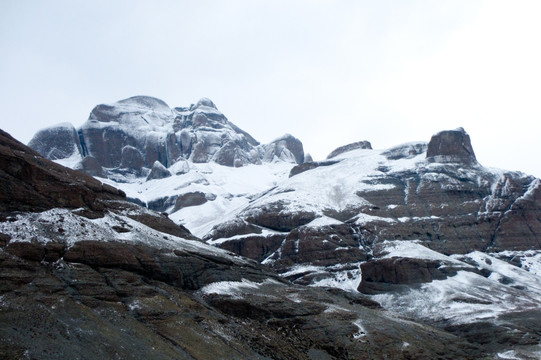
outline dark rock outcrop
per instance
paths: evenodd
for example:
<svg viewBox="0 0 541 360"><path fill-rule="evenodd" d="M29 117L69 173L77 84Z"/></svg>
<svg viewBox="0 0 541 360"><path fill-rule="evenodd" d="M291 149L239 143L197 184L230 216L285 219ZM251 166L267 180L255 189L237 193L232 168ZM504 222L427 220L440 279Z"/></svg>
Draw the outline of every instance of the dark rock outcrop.
<svg viewBox="0 0 541 360"><path fill-rule="evenodd" d="M249 164L250 162L249 156L247 156L241 145L234 141L229 141L224 145L214 154L213 159L218 164L231 167L240 167L246 164Z"/></svg>
<svg viewBox="0 0 541 360"><path fill-rule="evenodd" d="M327 157L327 159L330 159L347 152L359 149L372 149L371 143L368 141L360 141L358 142L352 143L347 145L341 146L332 151Z"/></svg>
<svg viewBox="0 0 541 360"><path fill-rule="evenodd" d="M306 171L314 169L323 166L329 166L334 164L338 162L339 161L321 161L317 162L306 162L302 164L294 166L291 170L289 174L289 178L290 177L297 175Z"/></svg>
<svg viewBox="0 0 541 360"><path fill-rule="evenodd" d="M428 260L413 258L394 257L368 261L361 264L362 279L358 289L361 293L372 294L389 291L393 285L407 285L428 282L435 280L441 280L456 275L458 270L449 265L436 260Z"/></svg>
<svg viewBox="0 0 541 360"><path fill-rule="evenodd" d="M191 192L180 195L175 202L174 211L187 207L202 205L208 201L207 197L204 192L197 191L195 192Z"/></svg>
<svg viewBox="0 0 541 360"><path fill-rule="evenodd" d="M289 232L280 248L280 252L275 254L273 266L279 271L286 269L294 264L311 264L317 266L335 266L339 267L340 264L354 263L366 260L367 256L366 252L358 247L358 241L355 234L349 225L344 224L342 225L332 225L316 227L302 226L296 228Z"/></svg>
<svg viewBox="0 0 541 360"><path fill-rule="evenodd" d="M310 211L300 211L293 213L282 211L282 209L286 208L287 204L283 202L278 202L270 204L263 209L248 214L245 220L248 222L258 226L282 232L289 231L306 224L317 218L316 214Z"/></svg>
<svg viewBox="0 0 541 360"><path fill-rule="evenodd" d="M221 244L220 248L245 257L261 262L267 258L277 250L284 241L284 236L279 234L275 234L277 235L263 236L254 235L254 236L237 237Z"/></svg>
<svg viewBox="0 0 541 360"><path fill-rule="evenodd" d="M472 147L470 138L463 128L457 128L459 129L443 131L433 136L428 144L427 153L427 161L445 163L459 163L468 164L468 165L477 163L475 155Z"/></svg>

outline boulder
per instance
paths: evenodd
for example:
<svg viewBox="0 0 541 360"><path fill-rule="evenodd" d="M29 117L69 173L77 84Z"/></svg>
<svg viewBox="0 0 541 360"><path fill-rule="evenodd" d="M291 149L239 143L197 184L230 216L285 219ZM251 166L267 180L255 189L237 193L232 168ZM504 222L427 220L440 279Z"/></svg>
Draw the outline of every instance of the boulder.
<svg viewBox="0 0 541 360"><path fill-rule="evenodd" d="M158 161L155 161L148 176L146 180L162 179L165 178L172 176L171 172L166 168Z"/></svg>
<svg viewBox="0 0 541 360"><path fill-rule="evenodd" d="M201 205L207 202L208 200L204 192L197 191L195 192L191 192L180 195L177 199L174 207L173 212L177 211L183 208L188 207Z"/></svg>
<svg viewBox="0 0 541 360"><path fill-rule="evenodd" d="M208 160L208 154L204 142L200 142L196 143L193 151L191 155L190 160L195 163L206 163Z"/></svg>
<svg viewBox="0 0 541 360"><path fill-rule="evenodd" d="M217 163L221 165L232 167L238 167L243 165L243 162L240 157L242 150L234 141L228 141L225 145L218 150L213 157L213 160Z"/></svg>

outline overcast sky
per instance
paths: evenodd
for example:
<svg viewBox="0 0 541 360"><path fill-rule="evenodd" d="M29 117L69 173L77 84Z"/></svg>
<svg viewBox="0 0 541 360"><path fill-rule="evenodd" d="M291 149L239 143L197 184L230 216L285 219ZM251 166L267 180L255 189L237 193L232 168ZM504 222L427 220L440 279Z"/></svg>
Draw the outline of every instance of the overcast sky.
<svg viewBox="0 0 541 360"><path fill-rule="evenodd" d="M337 146L360 140L369 140L375 148L384 148L412 141L428 141L435 132L462 126L469 133L479 162L486 166L523 171L541 177L541 0L488 1L326 0L150 1L0 0L0 127L25 143L42 127L66 121L80 127L96 104L113 102L135 95L149 95L162 99L171 106L186 106L208 96L231 121L265 144L287 132L299 138L315 159L322 159Z"/></svg>

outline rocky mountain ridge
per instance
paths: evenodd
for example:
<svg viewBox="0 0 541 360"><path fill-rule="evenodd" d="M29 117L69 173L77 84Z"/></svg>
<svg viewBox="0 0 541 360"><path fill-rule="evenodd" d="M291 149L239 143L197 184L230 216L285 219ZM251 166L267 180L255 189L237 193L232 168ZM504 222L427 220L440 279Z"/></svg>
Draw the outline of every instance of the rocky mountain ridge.
<svg viewBox="0 0 541 360"><path fill-rule="evenodd" d="M198 162L191 153L172 164L159 162L139 173L128 167L120 154L120 167L102 169L109 179L101 178L102 183L121 188L131 200L148 208L168 213L170 219L185 226L208 243L267 265L287 280L299 285L338 288L352 294L364 293L387 308L454 334L499 353L500 358L535 358L541 351L537 346L541 332L536 320L539 316L541 263L541 180L523 173L487 168L477 162L470 138L463 128L438 132L427 142L407 143L383 150L373 149L369 142L362 141L337 148L323 161L302 161L294 155L299 147L285 137L273 143L268 153L256 145L259 160L236 167L216 161L219 150L204 162ZM191 131L198 109L208 111L204 118L213 120L208 109L213 107L206 101L181 111L193 115L182 124ZM114 122L142 121L132 112L114 111ZM60 163L70 163L71 156L55 160ZM205 147L207 156L217 148ZM44 154L59 153L48 149Z"/></svg>
<svg viewBox="0 0 541 360"><path fill-rule="evenodd" d="M52 160L63 160L65 165L82 170L95 176L111 177L121 181L123 176L147 177L152 173L151 179L160 176L168 176L168 172L159 171L160 166L168 168L179 162L206 163L211 161L224 166L237 167L264 162L287 161L301 164L304 160L304 151L301 141L287 134L266 145L261 145L251 136L229 121L217 108L211 100L204 98L189 107L179 107L171 108L161 100L146 96L136 96L110 104L99 104L92 110L88 119L78 130L68 123L59 124L39 131L29 143L30 147Z"/></svg>
<svg viewBox="0 0 541 360"><path fill-rule="evenodd" d="M123 192L108 187L80 172L70 170L43 158L0 130L0 175L2 179L0 221L0 359L121 358L130 359L310 359L409 358L424 359L481 358L493 352L447 332L397 316L384 310L375 302L358 293L348 293L339 290L296 286L254 261L202 243L183 228L175 225L163 214L153 212L127 201ZM26 193L27 201L10 201L19 187L33 190ZM72 191L53 193L51 189L70 186ZM48 199L43 205L39 205L38 199Z"/></svg>

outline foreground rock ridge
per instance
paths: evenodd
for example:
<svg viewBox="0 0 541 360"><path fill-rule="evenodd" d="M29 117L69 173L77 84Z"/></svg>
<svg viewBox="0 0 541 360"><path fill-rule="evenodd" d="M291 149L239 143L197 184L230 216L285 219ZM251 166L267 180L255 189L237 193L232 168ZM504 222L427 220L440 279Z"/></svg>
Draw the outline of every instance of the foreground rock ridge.
<svg viewBox="0 0 541 360"><path fill-rule="evenodd" d="M300 142L289 134L267 145L260 145L247 133L233 126L209 99L204 99L188 108L171 109L158 99L135 97L110 105L99 105L82 128L77 131L64 124L38 132L30 145L58 163L84 170L112 188L120 188L129 201L164 214L162 218L184 226L208 244L262 264L279 275L270 278L308 292L357 299L353 303L382 307L419 324L464 341L457 349L465 353L450 358L539 358L541 299L541 180L526 174L485 167L477 161L470 137L463 128L438 132L427 142L406 143L387 149L373 149L371 143L365 140L342 146L330 153L326 160L316 161L305 155ZM124 134L144 133L137 142L114 145L102 155L116 152L116 162L106 165L97 150L82 159L76 140L71 146L45 146L40 148L36 144L54 144L55 135L68 142L91 122L102 139L114 124ZM236 282L234 296L227 284L228 295L243 298L243 306L227 305L231 315L250 318L253 292L266 293L267 280L248 278ZM319 348L304 353L309 358L380 358L382 354L337 351ZM146 158L154 147L152 125L160 135L155 138L166 139L163 129L176 124L170 143L158 157ZM407 355L412 343L405 339L399 353L394 350L384 353L391 358L442 358L441 353ZM354 338L362 340L373 333L362 321L354 323L362 329ZM83 135L84 141L79 140L81 154L88 150L88 135ZM226 291L210 282L207 289L220 292ZM181 150L178 157L167 155L172 149ZM218 133L221 139L236 139L223 142L214 141ZM366 348L379 348L370 339ZM242 149L240 138L251 146ZM236 154L224 161L221 154ZM273 358L298 358L281 354ZM397 335L402 333L386 327L387 331ZM172 122L168 111L177 114ZM108 223L122 230L126 226ZM264 318L281 317L274 313ZM298 306L306 306L302 297Z"/></svg>
<svg viewBox="0 0 541 360"><path fill-rule="evenodd" d="M2 205L0 216L0 359L116 358L137 359L280 359L439 358L474 358L487 354L482 348L450 333L388 313L375 302L359 294L339 290L298 286L290 283L256 262L205 244L195 238L184 228L175 225L165 215L153 212L127 201L122 191L99 185L98 181L47 160L0 131L0 159L3 165L0 171L4 185L0 190ZM26 201L11 201L13 189L30 188ZM51 189L64 186L73 190L51 194ZM47 199L42 206L37 199Z"/></svg>

